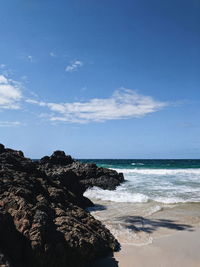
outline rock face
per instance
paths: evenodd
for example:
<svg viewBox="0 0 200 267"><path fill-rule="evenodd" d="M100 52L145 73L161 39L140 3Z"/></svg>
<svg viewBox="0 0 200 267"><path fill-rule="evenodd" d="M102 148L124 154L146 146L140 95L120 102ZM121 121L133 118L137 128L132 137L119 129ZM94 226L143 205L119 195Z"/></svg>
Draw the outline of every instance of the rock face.
<svg viewBox="0 0 200 267"><path fill-rule="evenodd" d="M93 205L91 201L83 196L85 189L91 186L99 186L103 188L110 189L114 188L123 181L123 175L118 175L116 172L99 168L95 165L78 163L61 151L56 151L49 157L45 157L37 162L25 158L22 152L9 149L5 149L3 145L0 145L0 266L19 267L64 267L79 266L83 267L88 262L98 257L113 251L119 249L119 244L109 231L97 220L82 208Z"/></svg>

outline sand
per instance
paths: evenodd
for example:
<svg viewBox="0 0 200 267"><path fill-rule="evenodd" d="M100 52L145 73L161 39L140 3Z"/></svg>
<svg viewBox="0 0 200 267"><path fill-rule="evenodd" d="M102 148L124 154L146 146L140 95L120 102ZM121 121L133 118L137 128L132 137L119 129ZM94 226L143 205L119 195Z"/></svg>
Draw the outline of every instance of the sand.
<svg viewBox="0 0 200 267"><path fill-rule="evenodd" d="M122 244L121 250L119 252L115 253L113 257L108 257L97 262L92 266L101 267L141 267L200 267L200 228L194 228L189 231L177 231L171 235L166 236L162 236L153 240L151 244L139 246L133 245Z"/></svg>
<svg viewBox="0 0 200 267"><path fill-rule="evenodd" d="M100 260L92 264L90 267L200 267L200 203L187 203L168 205L152 203L125 203L99 202L101 209L97 209L91 212L93 216L102 221L118 240L121 245L121 250L112 256Z"/></svg>

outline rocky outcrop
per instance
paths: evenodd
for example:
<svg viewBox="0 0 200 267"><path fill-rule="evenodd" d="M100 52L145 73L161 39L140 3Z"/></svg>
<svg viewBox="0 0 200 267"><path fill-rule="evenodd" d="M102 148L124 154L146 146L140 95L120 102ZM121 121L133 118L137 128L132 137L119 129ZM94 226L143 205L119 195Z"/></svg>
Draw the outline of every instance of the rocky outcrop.
<svg viewBox="0 0 200 267"><path fill-rule="evenodd" d="M90 187L96 186L104 189L113 190L124 181L124 177L122 173L119 173L114 170L112 170L105 168L99 167L95 164L81 163L72 159L71 156L66 156L63 151L56 151L49 157L45 157L40 160L39 165L39 169L45 172L48 176L53 177L62 176L63 179L68 180L64 177L73 177L73 181L77 181L79 185L83 185L81 187L83 191Z"/></svg>
<svg viewBox="0 0 200 267"><path fill-rule="evenodd" d="M103 189L114 190L118 186L124 181L124 177L122 173L118 173L114 170L112 170L100 167L97 167L96 164L85 164L77 162L75 162L70 166L70 170L72 170L77 175L80 182L84 187L86 189L94 186L99 187Z"/></svg>
<svg viewBox="0 0 200 267"><path fill-rule="evenodd" d="M56 165L65 166L73 163L74 161L70 155L65 155L65 152L63 151L55 151L50 157L48 156L43 157L40 161L40 163L45 164L45 163L53 165Z"/></svg>
<svg viewBox="0 0 200 267"><path fill-rule="evenodd" d="M45 157L37 162L25 158L22 152L9 149L5 149L3 145L0 145L0 266L21 267L50 267L79 266L83 267L88 262L100 256L118 249L119 244L109 231L97 220L82 208L93 205L91 201L83 196L85 189L92 185L108 188L114 188L123 180L123 176L109 170L105 170L94 165L86 164L81 164L73 160L70 156L66 156L64 152L58 151L54 152L51 157Z"/></svg>

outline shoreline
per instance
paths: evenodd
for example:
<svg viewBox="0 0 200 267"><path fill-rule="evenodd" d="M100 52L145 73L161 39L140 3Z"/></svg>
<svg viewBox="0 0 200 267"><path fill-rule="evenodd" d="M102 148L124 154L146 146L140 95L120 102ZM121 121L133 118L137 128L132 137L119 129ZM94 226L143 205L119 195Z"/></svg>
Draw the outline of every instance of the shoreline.
<svg viewBox="0 0 200 267"><path fill-rule="evenodd" d="M106 258L101 259L89 266L90 267L181 267L200 267L200 255L199 251L200 245L200 203L185 203L173 205L167 205L150 215L145 215L144 211L150 208L149 203L138 204L120 203L96 201L97 205L103 205L104 209L91 212L92 215L103 222L106 226L119 241L121 246L121 250ZM126 213L126 216L118 217L120 212ZM135 207L138 205L137 209L133 211L134 205ZM124 219L120 221L116 220L120 218ZM125 210L125 206L128 206L127 210ZM108 213L111 217L106 217ZM121 224L120 228L117 223Z"/></svg>
<svg viewBox="0 0 200 267"><path fill-rule="evenodd" d="M170 204L164 205L160 203L124 203L108 202L92 199L92 201L96 204L93 208L89 209L90 213L97 219L101 221L112 233L117 238L121 244L129 244L142 245L151 243L151 240L161 236L167 236L174 233L178 230L182 231L186 230L190 231L196 227L200 226L200 203L188 203Z"/></svg>
<svg viewBox="0 0 200 267"><path fill-rule="evenodd" d="M122 244L120 252L115 252L113 256L108 257L95 262L95 264L90 266L91 267L95 266L98 267L163 267L200 267L200 255L199 251L200 243L200 227L196 227L192 230L188 231L176 231L176 233L155 238L151 244L143 245L134 245Z"/></svg>

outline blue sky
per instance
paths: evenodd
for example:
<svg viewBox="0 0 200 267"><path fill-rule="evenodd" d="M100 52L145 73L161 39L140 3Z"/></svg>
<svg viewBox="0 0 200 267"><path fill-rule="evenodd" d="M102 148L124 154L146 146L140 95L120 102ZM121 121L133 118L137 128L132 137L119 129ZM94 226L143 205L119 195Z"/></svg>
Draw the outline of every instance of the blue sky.
<svg viewBox="0 0 200 267"><path fill-rule="evenodd" d="M164 1L154 0L126 0L122 1L66 0L53 1L29 0L2 0L0 11L1 32L0 37L0 141L8 147L24 150L26 156L37 158L50 153L54 150L60 149L76 158L200 158L200 40L200 2L196 0L187 1L183 0Z"/></svg>

